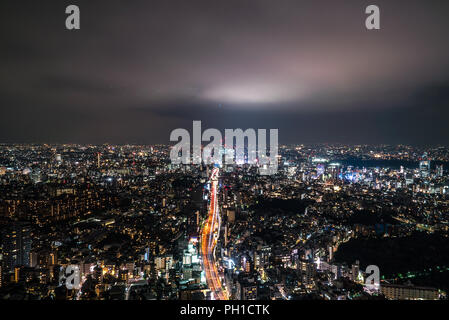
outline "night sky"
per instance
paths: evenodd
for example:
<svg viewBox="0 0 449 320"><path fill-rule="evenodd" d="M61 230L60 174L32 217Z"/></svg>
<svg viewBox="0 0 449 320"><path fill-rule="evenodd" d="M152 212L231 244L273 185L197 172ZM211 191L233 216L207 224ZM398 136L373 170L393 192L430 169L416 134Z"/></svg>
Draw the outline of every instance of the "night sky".
<svg viewBox="0 0 449 320"><path fill-rule="evenodd" d="M203 128L278 128L280 143L333 143L449 145L449 1L372 0L342 1L231 0L85 1L23 1L1 0L0 5L0 142L71 143L169 143L169 133L178 126L191 130L192 120L202 120ZM65 30L65 6L76 3L81 9L81 31ZM370 4L379 5L381 12L381 31L368 31L365 27L365 7Z"/></svg>

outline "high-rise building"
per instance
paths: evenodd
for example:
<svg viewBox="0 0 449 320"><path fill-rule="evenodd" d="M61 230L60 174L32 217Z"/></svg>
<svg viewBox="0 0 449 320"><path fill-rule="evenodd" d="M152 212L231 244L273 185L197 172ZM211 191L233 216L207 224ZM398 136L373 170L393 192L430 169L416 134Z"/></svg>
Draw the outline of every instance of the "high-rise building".
<svg viewBox="0 0 449 320"><path fill-rule="evenodd" d="M15 266L30 266L31 237L30 232L30 228L29 224L25 223L18 222L14 222L11 226L4 231L3 236L4 256L6 268L10 271L13 271Z"/></svg>
<svg viewBox="0 0 449 320"><path fill-rule="evenodd" d="M256 251L255 253L254 251L254 256L253 261L254 259L254 265L255 269L259 269L261 260L259 253Z"/></svg>
<svg viewBox="0 0 449 320"><path fill-rule="evenodd" d="M424 153L422 157L421 156L421 160L419 163L419 169L420 175L422 178L426 178L429 177L430 173L431 162L429 158L427 157L427 153Z"/></svg>
<svg viewBox="0 0 449 320"><path fill-rule="evenodd" d="M264 246L261 248L260 261L261 266L265 266L269 264L270 259L271 255L271 247L269 246Z"/></svg>
<svg viewBox="0 0 449 320"><path fill-rule="evenodd" d="M315 266L313 262L306 261L302 260L299 260L297 264L297 270L300 276L301 281L306 287L310 287L313 286L313 280L315 273Z"/></svg>
<svg viewBox="0 0 449 320"><path fill-rule="evenodd" d="M356 261L355 264L352 265L352 279L353 281L357 281L359 273L359 261Z"/></svg>
<svg viewBox="0 0 449 320"><path fill-rule="evenodd" d="M422 160L424 161L420 161L419 167L420 175L422 178L425 178L429 176L430 170L430 161L428 160Z"/></svg>

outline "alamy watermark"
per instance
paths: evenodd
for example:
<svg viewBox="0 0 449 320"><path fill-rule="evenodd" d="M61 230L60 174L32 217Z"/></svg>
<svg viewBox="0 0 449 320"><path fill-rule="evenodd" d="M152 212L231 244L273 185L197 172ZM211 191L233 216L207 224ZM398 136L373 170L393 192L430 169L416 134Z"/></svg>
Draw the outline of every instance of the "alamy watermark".
<svg viewBox="0 0 449 320"><path fill-rule="evenodd" d="M68 290L73 290L71 289L79 290L81 287L81 279L80 270L78 265L68 265L65 269L61 268L59 276L59 284L61 285L65 285Z"/></svg>
<svg viewBox="0 0 449 320"><path fill-rule="evenodd" d="M170 157L172 164L211 164L242 165L246 164L258 166L260 175L269 175L276 174L278 169L278 129L269 129L269 154L267 154L267 129L257 129L257 135L255 129L225 129L225 137L223 145L222 133L217 129L210 128L201 133L201 121L193 121L193 130L192 153L190 134L188 130L181 128L173 130L170 135L170 141L180 141L171 148ZM202 147L202 142L211 142L203 148Z"/></svg>
<svg viewBox="0 0 449 320"><path fill-rule="evenodd" d="M65 13L69 15L66 18L65 25L67 30L80 30L80 11L79 6L73 4L66 7ZM366 17L365 24L367 30L380 30L380 8L376 5L370 5L366 7L365 12L368 16Z"/></svg>
<svg viewBox="0 0 449 320"><path fill-rule="evenodd" d="M365 279L365 286L369 289L374 290L378 290L380 286L380 271L378 266L376 265L368 265L365 272L369 276Z"/></svg>

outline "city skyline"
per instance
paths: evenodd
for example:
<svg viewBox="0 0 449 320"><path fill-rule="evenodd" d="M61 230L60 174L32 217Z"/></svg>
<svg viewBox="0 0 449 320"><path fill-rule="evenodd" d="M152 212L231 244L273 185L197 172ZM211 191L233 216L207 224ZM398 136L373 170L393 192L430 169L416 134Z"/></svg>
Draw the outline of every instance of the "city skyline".
<svg viewBox="0 0 449 320"><path fill-rule="evenodd" d="M173 164L170 160L170 146L64 145L0 145L0 299L15 300L287 300L447 300L449 265L447 246L449 196L449 148L416 148L404 146L280 146L279 151L279 171L272 175L263 175L259 164Z"/></svg>
<svg viewBox="0 0 449 320"><path fill-rule="evenodd" d="M331 300L385 302L389 300L431 300L447 302L449 290L449 127L446 122L449 117L449 2L445 0L279 0L132 0L21 1L5 0L0 2L1 49L0 62L0 301L33 301L32 316L49 301L108 301L124 310L118 300L138 300L137 309L165 311L165 317L283 316L288 308L317 310L326 309L308 302Z"/></svg>

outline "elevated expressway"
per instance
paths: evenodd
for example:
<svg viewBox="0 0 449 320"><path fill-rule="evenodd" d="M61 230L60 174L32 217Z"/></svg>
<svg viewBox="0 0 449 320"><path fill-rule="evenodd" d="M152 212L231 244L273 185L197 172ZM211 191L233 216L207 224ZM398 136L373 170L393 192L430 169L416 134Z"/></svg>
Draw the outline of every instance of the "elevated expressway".
<svg viewBox="0 0 449 320"><path fill-rule="evenodd" d="M228 300L228 295L225 289L223 288L215 259L215 250L220 231L220 217L218 205L217 192L219 168L214 168L210 178L210 199L207 217L201 232L201 251L203 266L205 273L206 281L209 288L213 294L213 298L217 300Z"/></svg>

